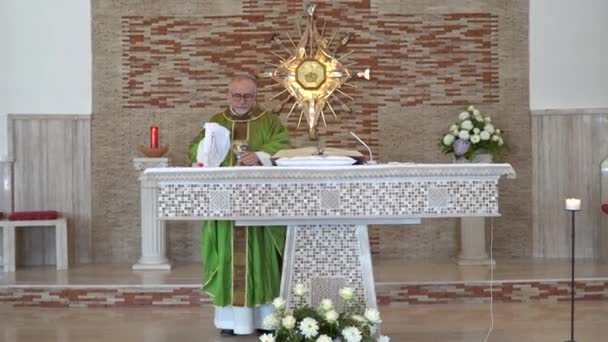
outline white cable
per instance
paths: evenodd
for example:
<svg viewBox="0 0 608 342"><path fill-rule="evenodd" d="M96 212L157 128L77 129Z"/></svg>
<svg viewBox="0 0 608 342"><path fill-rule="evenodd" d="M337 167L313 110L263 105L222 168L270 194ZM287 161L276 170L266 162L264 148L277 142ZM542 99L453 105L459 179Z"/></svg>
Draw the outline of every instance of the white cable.
<svg viewBox="0 0 608 342"><path fill-rule="evenodd" d="M490 272L491 270L490 279L490 310L491 324L486 336L483 342L487 342L490 335L493 330L494 326L493 303L493 282L494 278L493 271L494 267L493 262L493 232L494 228L493 223L494 223L494 219L492 216L491 220L490 245Z"/></svg>

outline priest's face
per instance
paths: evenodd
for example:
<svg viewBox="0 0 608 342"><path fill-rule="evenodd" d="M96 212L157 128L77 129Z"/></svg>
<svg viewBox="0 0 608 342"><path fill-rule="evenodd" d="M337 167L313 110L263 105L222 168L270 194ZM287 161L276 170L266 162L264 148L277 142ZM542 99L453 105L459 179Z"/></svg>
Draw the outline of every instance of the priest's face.
<svg viewBox="0 0 608 342"><path fill-rule="evenodd" d="M256 102L255 98L256 96L256 87L255 83L251 80L245 79L237 79L230 83L228 90L228 99L233 112L237 115L245 115L255 106Z"/></svg>

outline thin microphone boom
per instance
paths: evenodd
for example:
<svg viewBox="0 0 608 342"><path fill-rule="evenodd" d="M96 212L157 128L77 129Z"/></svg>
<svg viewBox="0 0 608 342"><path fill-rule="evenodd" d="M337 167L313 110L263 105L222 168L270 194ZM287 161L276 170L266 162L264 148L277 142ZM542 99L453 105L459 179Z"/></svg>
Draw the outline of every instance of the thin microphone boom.
<svg viewBox="0 0 608 342"><path fill-rule="evenodd" d="M372 152L369 146L353 132L351 130L350 134L362 144L368 151L369 155L369 159L368 164L374 164L375 162L374 163Z"/></svg>

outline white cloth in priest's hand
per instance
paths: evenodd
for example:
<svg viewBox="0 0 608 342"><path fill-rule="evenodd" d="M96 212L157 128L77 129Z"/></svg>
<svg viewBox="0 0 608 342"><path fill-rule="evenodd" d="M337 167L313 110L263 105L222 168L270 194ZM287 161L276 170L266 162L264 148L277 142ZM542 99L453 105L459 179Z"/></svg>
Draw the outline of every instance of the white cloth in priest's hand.
<svg viewBox="0 0 608 342"><path fill-rule="evenodd" d="M231 147L230 138L230 131L217 123L208 122L204 124L205 136L198 147L196 159L198 163L202 163L204 167L218 167L226 157Z"/></svg>

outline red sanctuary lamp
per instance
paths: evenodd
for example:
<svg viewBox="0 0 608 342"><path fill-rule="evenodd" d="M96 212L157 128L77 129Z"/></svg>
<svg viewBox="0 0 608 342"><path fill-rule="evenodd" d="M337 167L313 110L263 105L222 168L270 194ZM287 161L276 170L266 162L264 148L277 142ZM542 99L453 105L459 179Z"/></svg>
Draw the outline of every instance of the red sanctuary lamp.
<svg viewBox="0 0 608 342"><path fill-rule="evenodd" d="M150 129L150 148L156 149L159 148L159 130L157 126L151 126Z"/></svg>
<svg viewBox="0 0 608 342"><path fill-rule="evenodd" d="M159 137L159 127L154 125L150 127L150 138L149 136L150 141L149 146L140 145L139 148L140 152L149 158L159 158L163 156L168 150L169 146L167 145L161 147Z"/></svg>

